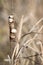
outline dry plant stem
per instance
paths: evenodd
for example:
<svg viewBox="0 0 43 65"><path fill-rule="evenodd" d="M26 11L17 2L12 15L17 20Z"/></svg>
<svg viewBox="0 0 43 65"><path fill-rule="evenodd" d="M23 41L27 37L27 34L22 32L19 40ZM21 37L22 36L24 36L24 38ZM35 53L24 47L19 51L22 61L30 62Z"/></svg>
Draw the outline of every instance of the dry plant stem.
<svg viewBox="0 0 43 65"><path fill-rule="evenodd" d="M41 56L42 62L43 64L43 47L41 42L40 44L41 50L42 58ZM39 57L40 57L40 56L39 55Z"/></svg>
<svg viewBox="0 0 43 65"><path fill-rule="evenodd" d="M39 24L43 19L42 17L32 28L29 32L31 32L35 26ZM34 38L33 36L33 39L28 40L25 44L25 45L31 41L31 42L36 38L38 34L35 34ZM43 27L43 26L42 26L38 32L40 32L40 31Z"/></svg>
<svg viewBox="0 0 43 65"><path fill-rule="evenodd" d="M17 39L18 37L18 42L19 42L21 38L22 28L24 21L23 23L24 19L23 20L24 16L24 14L21 19L20 23L18 27L18 32L17 37L18 35Z"/></svg>
<svg viewBox="0 0 43 65"><path fill-rule="evenodd" d="M27 41L24 45L27 45L28 42L30 44L38 35L39 34L35 34L35 36L31 39ZM37 31L40 32L42 30L43 26L41 26L41 28Z"/></svg>
<svg viewBox="0 0 43 65"><path fill-rule="evenodd" d="M43 19L42 17L38 22L37 20L37 22L32 28L29 32L32 32L36 25L37 26Z"/></svg>
<svg viewBox="0 0 43 65"><path fill-rule="evenodd" d="M13 63L14 54L16 56L19 50L19 43L21 36L22 31L23 21L24 16L22 16L19 26L18 31L17 37L18 35L17 39L18 38L16 47L14 49L12 56L12 61ZM16 61L15 60L15 62L16 62Z"/></svg>
<svg viewBox="0 0 43 65"><path fill-rule="evenodd" d="M28 34L32 33L32 31L34 30L35 26L37 26L43 19L42 17L38 22L37 20L37 22L28 33L23 36L21 37L23 37ZM38 33L39 34L43 34L43 33ZM37 33L37 32L33 32L33 33ZM27 17L26 19L28 20Z"/></svg>
<svg viewBox="0 0 43 65"><path fill-rule="evenodd" d="M19 48L19 45L18 42L14 49L12 56L11 60L12 58L12 63L15 55L16 56L18 52Z"/></svg>
<svg viewBox="0 0 43 65"><path fill-rule="evenodd" d="M19 42L21 38L22 29L23 23L23 17L25 16L22 16L19 26L18 31L18 35L17 33L18 37L17 36L18 40L17 42ZM23 46L21 49L19 53L18 52L19 51L19 45L18 44L20 43L17 43L16 47L14 49L12 56L12 60L13 60L15 52L16 52L17 58L18 57L20 53L23 48ZM37 36L39 34L35 34L35 36L31 39L27 41L24 45L24 46L28 43L30 42L30 44L33 40L34 42L34 40ZM31 32L34 28L36 26L43 20L43 18L41 18L33 27L29 32ZM37 51L33 48L29 46L28 45L29 48L38 53L40 52ZM43 26L42 26L38 32L40 32L40 30L41 30ZM16 58L15 62L15 64L17 60ZM19 54L17 56L17 52ZM42 59L41 56L40 58ZM28 19L28 18L27 17L27 19Z"/></svg>
<svg viewBox="0 0 43 65"><path fill-rule="evenodd" d="M41 43L41 48L42 56L43 58L43 47Z"/></svg>
<svg viewBox="0 0 43 65"><path fill-rule="evenodd" d="M33 40L34 42L34 40L37 36L39 34L35 34L35 36L31 39L27 41L24 45L25 47L27 44L28 42L30 44ZM33 50L33 51L38 53L39 55L39 53L40 52L35 49L29 46L28 45L29 48ZM41 26L41 28L37 31L40 32L42 30L43 26ZM23 48L24 47L22 47L17 57L18 57L21 52ZM41 58L40 56L41 60L43 59Z"/></svg>
<svg viewBox="0 0 43 65"><path fill-rule="evenodd" d="M35 37L36 38L38 34L35 34L35 35L31 40L29 44L33 41L34 41ZM37 31L40 32L42 30L43 26L41 26L41 28ZM27 46L30 48L36 51L36 50L31 47ZM28 40L25 44L26 47L27 42L29 42ZM42 57L39 58L43 61ZM38 51L37 53L39 53Z"/></svg>
<svg viewBox="0 0 43 65"><path fill-rule="evenodd" d="M36 25L37 26L43 19L43 18L41 18L32 28L29 32L32 32ZM25 44L31 41L33 39L29 39L31 40L28 40ZM35 37L39 34L35 34L34 38ZM43 27L42 25L41 29ZM38 32L39 32L39 31L38 30Z"/></svg>

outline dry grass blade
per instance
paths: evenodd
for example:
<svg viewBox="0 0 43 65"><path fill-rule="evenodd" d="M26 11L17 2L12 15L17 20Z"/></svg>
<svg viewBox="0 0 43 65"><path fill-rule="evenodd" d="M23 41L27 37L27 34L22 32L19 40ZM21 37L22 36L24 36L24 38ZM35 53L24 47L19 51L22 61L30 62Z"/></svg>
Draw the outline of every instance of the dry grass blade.
<svg viewBox="0 0 43 65"><path fill-rule="evenodd" d="M18 53L19 49L19 43L21 36L22 31L23 21L24 16L22 16L18 29L18 34L17 35L18 41L17 39L17 44L14 49L12 56L12 62L15 54L15 57Z"/></svg>
<svg viewBox="0 0 43 65"><path fill-rule="evenodd" d="M37 22L32 28L29 32L32 32L34 30L35 26L37 26L43 19L42 17L38 22L37 20Z"/></svg>
<svg viewBox="0 0 43 65"><path fill-rule="evenodd" d="M34 40L37 36L39 34L35 34L35 36L31 39L27 41L24 45L26 45L28 43L30 44L33 39ZM40 29L37 31L40 32L42 30L43 26L43 24ZM30 42L30 43L29 43L29 42Z"/></svg>
<svg viewBox="0 0 43 65"><path fill-rule="evenodd" d="M18 41L17 41L18 43L21 37L22 29L22 28L24 21L23 23L24 19L23 20L24 16L23 14L20 22L20 23L18 27L18 31L17 35Z"/></svg>
<svg viewBox="0 0 43 65"><path fill-rule="evenodd" d="M23 15L20 22L18 29L17 38L17 43L14 49L11 59L12 61L12 65L13 63L14 57L15 55L17 59L19 56L19 55L23 49L23 48L22 46L20 50L19 45L19 44L21 37L22 32L22 28L24 21L25 21L29 20L28 19L27 17L26 20L25 20L24 16L25 15ZM34 46L36 47L32 48L31 46L27 45L29 42L29 44L33 42L36 38L38 35L37 33L36 33L33 38L29 39L31 40L26 41L26 43L25 42L23 46L25 47L28 46L28 48L29 48L33 51L39 54L40 53L38 49L35 45L34 43ZM36 25L37 26L43 19L43 18L41 18L32 28L29 32L32 32ZM41 26L41 28L37 31L40 32L42 30L43 26ZM40 56L39 56L42 61L43 61L42 57ZM15 65L17 61L17 60L16 58L15 61ZM37 49L37 50L36 51L36 49ZM42 49L41 48L41 50L42 50Z"/></svg>
<svg viewBox="0 0 43 65"><path fill-rule="evenodd" d="M29 44L34 41L34 40L37 36L39 34L35 34L35 36L31 39L29 40L25 43L24 44L25 48L28 42ZM40 52L35 49L29 46L28 47L35 52L39 53ZM23 49L23 47L22 47L19 52L17 58ZM43 26L41 26L41 28L37 31L40 32L42 30ZM40 56L41 60L43 59L41 58Z"/></svg>
<svg viewBox="0 0 43 65"><path fill-rule="evenodd" d="M12 61L15 55L16 56L18 52L19 48L19 45L18 42L14 49L12 56Z"/></svg>
<svg viewBox="0 0 43 65"><path fill-rule="evenodd" d="M18 34L16 35L18 35L18 39L17 42L19 41L21 37L21 34L23 22L23 17L25 16L22 16L19 26L18 30ZM16 55L17 55L19 47L19 44L17 43L16 47L15 46L12 56L12 60L14 57L16 51Z"/></svg>
<svg viewBox="0 0 43 65"><path fill-rule="evenodd" d="M35 34L35 35L31 40L29 44L33 41L34 41L34 40L37 36L39 34ZM37 31L40 32L42 30L43 26L43 24L40 29ZM30 48L36 52L37 51L29 46L28 47ZM25 44L26 47L27 43L28 42L29 42L28 40ZM42 61L43 63L43 60L41 56L40 58ZM37 53L39 53L38 51Z"/></svg>

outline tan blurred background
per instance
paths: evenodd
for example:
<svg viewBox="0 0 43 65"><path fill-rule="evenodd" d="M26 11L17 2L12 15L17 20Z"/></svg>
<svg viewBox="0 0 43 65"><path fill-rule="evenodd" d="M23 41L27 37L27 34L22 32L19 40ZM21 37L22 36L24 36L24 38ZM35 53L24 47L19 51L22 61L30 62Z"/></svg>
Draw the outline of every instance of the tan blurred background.
<svg viewBox="0 0 43 65"><path fill-rule="evenodd" d="M24 15L24 17L27 17L28 18L29 17L29 19L26 21L23 26L23 29L22 29L22 34L25 34L25 33L29 32L30 29L32 28L33 25L35 25L35 23L37 23L38 20L40 20L41 18L43 18L43 0L0 0L0 65L7 65L7 62L3 62L3 58L7 58L7 54L9 54L9 52L10 50L9 50L10 44L9 44L10 42L9 42L9 24L8 24L8 18L10 14L13 14L14 15L14 18L17 24L17 26L20 23L21 16ZM32 38L34 36L34 34L31 34L24 39L23 39L23 41L21 40L21 43L25 42L28 39ZM27 60L24 60L24 62L26 61L26 63L23 63L23 65L25 65L26 64L26 65L41 65L40 63L42 62L39 63L39 64L34 64L34 63L33 64L29 60L30 64L26 64L27 63L28 63ZM35 29L36 32L43 25L43 22L41 22L40 24L38 24L38 26ZM43 34L40 35L38 35L38 40L40 38L40 40L42 40L43 43ZM41 32L43 32L43 28ZM21 61L21 63L23 62L23 60ZM19 64L22 65L22 64ZM13 45L13 44L12 44ZM26 50L25 50L26 51ZM28 54L28 53L27 53Z"/></svg>

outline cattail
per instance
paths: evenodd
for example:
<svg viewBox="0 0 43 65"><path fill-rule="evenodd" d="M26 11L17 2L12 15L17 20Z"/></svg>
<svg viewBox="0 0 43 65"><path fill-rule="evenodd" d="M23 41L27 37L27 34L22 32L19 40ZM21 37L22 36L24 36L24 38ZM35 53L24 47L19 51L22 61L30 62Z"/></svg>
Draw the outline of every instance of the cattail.
<svg viewBox="0 0 43 65"><path fill-rule="evenodd" d="M15 28L15 23L13 15L10 15L9 18L9 23L10 35L10 40L14 39L15 40L17 30Z"/></svg>

